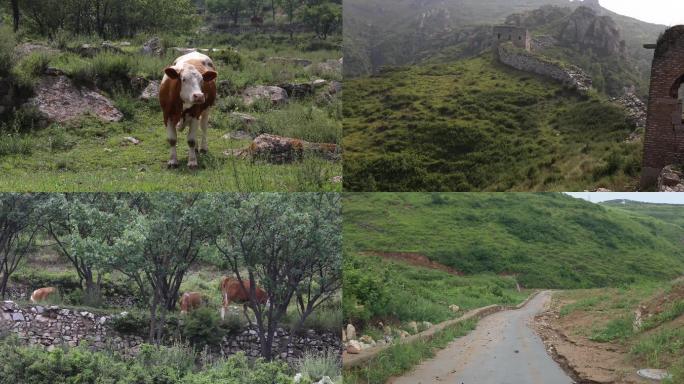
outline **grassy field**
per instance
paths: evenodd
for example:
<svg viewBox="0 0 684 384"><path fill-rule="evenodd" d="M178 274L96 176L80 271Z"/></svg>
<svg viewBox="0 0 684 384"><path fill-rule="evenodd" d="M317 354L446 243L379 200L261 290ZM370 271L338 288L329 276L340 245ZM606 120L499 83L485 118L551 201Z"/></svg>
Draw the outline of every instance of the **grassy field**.
<svg viewBox="0 0 684 384"><path fill-rule="evenodd" d="M636 367L660 368L669 370L673 377L668 383L678 383L684 380L684 360L681 356L684 352L684 331L681 326L684 313L684 284L681 279L674 282L637 284L618 288L566 291L555 294L554 301L563 303L559 311L561 318L570 317L583 320L576 325L565 331L574 335L580 335L592 341L614 345L628 352L626 362ZM639 306L643 311L643 324L640 330L634 330L635 311Z"/></svg>
<svg viewBox="0 0 684 384"><path fill-rule="evenodd" d="M478 57L451 63L389 69L379 75L347 81L344 102L345 191L557 191L595 189L601 187L617 190L634 190L640 170L641 142L625 142L634 129L626 120L625 112L598 94L583 96L540 77L513 70L497 63L489 52Z"/></svg>
<svg viewBox="0 0 684 384"><path fill-rule="evenodd" d="M428 258L467 274L490 273L513 275L522 286L529 288L583 288L620 285L646 280L663 280L679 276L684 268L684 256L681 249L681 227L650 217L593 204L561 194L500 194L494 193L440 194L402 193L357 194L351 193L344 196L344 239L349 251L409 252L422 254Z"/></svg>
<svg viewBox="0 0 684 384"><path fill-rule="evenodd" d="M128 41L131 45L122 47L124 53L102 52L91 58L75 53L75 49L85 42L97 47L102 42L95 38L67 36L53 40L50 45L57 52L35 53L22 57L13 68L13 75L27 88L35 87L45 67L60 68L77 84L99 87L124 114L124 121L106 124L91 116L62 124L52 124L45 128L36 127L35 112L23 111L0 127L3 143L0 147L1 190L10 191L333 191L341 190L341 184L331 179L342 174L342 165L312 155L292 164L279 165L257 160L229 157L223 152L249 146L251 140L237 140L223 137L231 132L241 130L254 135L269 133L317 142L341 143L341 102L335 98L327 100L314 96L293 100L278 108L262 101L246 107L239 95L246 86L307 82L317 79L341 80L341 72L321 67L320 62L339 59L339 36L323 44L312 41L312 34L297 34L292 41L284 34L211 35L200 37L163 36L163 45L169 48L163 57L145 56L138 53L141 46L150 36L142 35ZM181 167L177 170L167 170L168 146L160 108L156 100L142 101L131 87L129 79L139 76L151 80L160 80L164 70L179 54L170 48L175 46L220 49L213 56L219 75L218 81L227 81L229 95L220 98L210 117L209 154L199 157L199 171L189 171L185 166L187 156L186 131L179 134L178 156ZM269 57L286 57L308 59L314 63L309 68L269 62ZM232 112L245 112L257 117L257 123L248 127L229 117ZM137 145L130 144L124 138L131 136L139 140Z"/></svg>

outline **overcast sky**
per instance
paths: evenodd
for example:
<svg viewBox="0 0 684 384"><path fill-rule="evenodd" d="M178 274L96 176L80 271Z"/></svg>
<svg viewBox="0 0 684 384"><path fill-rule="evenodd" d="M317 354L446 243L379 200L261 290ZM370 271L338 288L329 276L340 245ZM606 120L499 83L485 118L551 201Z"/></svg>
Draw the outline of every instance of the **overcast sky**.
<svg viewBox="0 0 684 384"><path fill-rule="evenodd" d="M600 0L600 4L605 8L622 15L628 16L652 23L671 26L673 25L684 24L684 0Z"/></svg>
<svg viewBox="0 0 684 384"><path fill-rule="evenodd" d="M651 193L629 193L613 192L601 193L579 192L572 192L567 194L577 198L581 198L596 203L610 200L623 199L644 202L672 204L684 204L684 193L659 193L655 192Z"/></svg>

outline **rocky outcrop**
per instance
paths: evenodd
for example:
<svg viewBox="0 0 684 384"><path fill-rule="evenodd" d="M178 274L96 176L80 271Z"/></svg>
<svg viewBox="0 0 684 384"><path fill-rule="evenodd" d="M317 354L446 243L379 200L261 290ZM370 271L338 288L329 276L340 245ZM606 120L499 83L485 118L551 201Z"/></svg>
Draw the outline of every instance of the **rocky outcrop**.
<svg viewBox="0 0 684 384"><path fill-rule="evenodd" d="M150 81L143 91L142 92L139 98L142 100L148 101L151 100L158 99L159 95L160 81L159 81L153 80L155 81Z"/></svg>
<svg viewBox="0 0 684 384"><path fill-rule="evenodd" d="M334 144L322 143L312 143L300 139L290 138L268 134L262 134L254 139L252 143L248 148L235 150L226 152L226 155L239 157L265 160L271 163L281 164L303 159L306 154L314 154L322 157L327 160L336 161L340 159L341 155L339 146Z"/></svg>
<svg viewBox="0 0 684 384"><path fill-rule="evenodd" d="M282 57L269 57L265 62L270 64L285 65L289 65L305 67L312 65L312 61L307 59L294 58Z"/></svg>
<svg viewBox="0 0 684 384"><path fill-rule="evenodd" d="M47 120L53 122L65 122L87 114L92 114L104 121L115 122L122 120L123 114L113 105L112 101L94 90L75 87L66 76L49 76L43 78L35 90L35 96L26 103L35 107L46 116Z"/></svg>
<svg viewBox="0 0 684 384"><path fill-rule="evenodd" d="M612 18L608 16L599 16L595 10L585 6L580 6L566 20L561 28L558 36L559 40L570 46L575 46L581 49L593 49L597 54L607 55L625 55L625 43L621 36L621 32Z"/></svg>
<svg viewBox="0 0 684 384"><path fill-rule="evenodd" d="M288 95L285 89L275 86L255 86L253 87L249 87L244 90L242 95L243 101L246 106L250 106L259 99L264 98L269 99L273 105L280 105L285 104L288 100Z"/></svg>
<svg viewBox="0 0 684 384"><path fill-rule="evenodd" d="M553 61L527 51L513 47L510 43L499 45L498 52L499 61L515 69L536 74L547 77L560 82L575 89L581 93L586 93L592 86L592 80L581 68L571 65Z"/></svg>
<svg viewBox="0 0 684 384"><path fill-rule="evenodd" d="M144 44L141 50L141 53L149 55L153 55L160 56L162 55L164 51L162 46L161 41L158 37L153 37Z"/></svg>
<svg viewBox="0 0 684 384"><path fill-rule="evenodd" d="M646 126L647 112L647 105L632 92L626 92L622 97L610 99L611 101L625 108L629 120L635 127L642 128Z"/></svg>
<svg viewBox="0 0 684 384"><path fill-rule="evenodd" d="M665 166L658 177L657 186L657 190L660 192L684 192L684 173L680 168L673 165Z"/></svg>

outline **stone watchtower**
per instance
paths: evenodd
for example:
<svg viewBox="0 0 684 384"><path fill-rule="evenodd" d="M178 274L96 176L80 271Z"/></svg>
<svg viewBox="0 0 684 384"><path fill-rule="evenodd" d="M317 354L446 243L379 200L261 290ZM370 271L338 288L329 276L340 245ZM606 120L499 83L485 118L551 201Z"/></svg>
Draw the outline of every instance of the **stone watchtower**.
<svg viewBox="0 0 684 384"><path fill-rule="evenodd" d="M507 25L502 25L493 27L493 36L495 49L501 44L510 41L517 47L530 51L531 49L531 38L529 32L526 28Z"/></svg>
<svg viewBox="0 0 684 384"><path fill-rule="evenodd" d="M684 24L670 28L661 36L656 44L648 44L643 47L655 50L651 73L646 130L644 144L643 168L641 179L641 188L647 188L656 184L660 172L667 165L684 163L684 115L682 106L684 102Z"/></svg>

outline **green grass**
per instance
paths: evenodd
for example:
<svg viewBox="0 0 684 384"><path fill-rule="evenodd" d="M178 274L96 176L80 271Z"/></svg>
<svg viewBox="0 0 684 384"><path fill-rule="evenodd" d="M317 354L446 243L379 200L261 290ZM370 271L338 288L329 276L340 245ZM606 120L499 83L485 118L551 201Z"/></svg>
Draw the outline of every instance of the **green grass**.
<svg viewBox="0 0 684 384"><path fill-rule="evenodd" d="M595 329L590 337L590 340L600 342L607 342L617 340L623 341L632 336L633 334L633 317L625 316L626 317L617 318L610 321L604 326L598 329Z"/></svg>
<svg viewBox="0 0 684 384"><path fill-rule="evenodd" d="M414 267L400 262L390 262L375 256L365 256L346 253L343 275L344 281L343 309L345 322L351 322L363 328L365 333L372 332L372 325L381 320L386 324L405 326L409 321L438 323L462 315L463 311L493 304L515 305L528 296L527 292L516 292L514 278L491 275L456 276L440 271ZM462 310L458 313L452 313L448 307L453 304L458 305Z"/></svg>
<svg viewBox="0 0 684 384"><path fill-rule="evenodd" d="M465 335L476 327L477 320L471 319L447 328L437 333L429 340L424 339L410 344L396 344L384 351L368 362L359 367L344 370L345 384L385 384L390 377L397 376L408 371L425 359L433 357L436 351L445 347L455 339Z"/></svg>
<svg viewBox="0 0 684 384"><path fill-rule="evenodd" d="M124 120L117 123L104 123L93 117L86 117L63 124L53 124L45 128L37 127L30 111L20 110L13 119L0 124L4 140L0 147L0 191L331 191L341 191L341 183L334 183L331 178L342 175L342 164L311 155L290 164L279 165L228 156L223 152L249 146L250 140L223 139L225 135L236 130L245 130L254 135L269 133L316 142L341 143L342 129L341 100L323 103L313 97L290 101L287 105L277 108L260 102L247 108L238 96L244 87L261 84L276 85L286 82L307 82L321 77L328 80L341 79L336 72L318 73L317 64L340 57L339 47L307 51L303 42L308 34L301 34L292 41L274 36L270 39L242 37L236 40L210 35L199 41L188 41L181 37L164 37L164 45L211 47L234 52L227 61L216 59L220 80L226 80L235 96L220 98L211 114L208 138L210 153L199 158L199 171L187 170L187 129L178 135L178 159L181 166L178 170L166 170L169 151L161 111L156 101L142 102L130 88L130 78L140 76L153 80L161 78L163 68L171 63L178 54L170 49L163 58L138 54L143 37L135 38L133 47L125 47L127 54L102 52L89 59L67 50L54 54L35 53L24 57L13 69L14 75L20 82L35 86L46 66L60 68L79 85L90 87L94 85L103 90L124 114ZM266 61L271 56L307 58L315 63L311 68L277 65ZM229 116L236 111L250 113L259 121L253 127L244 127ZM74 39L78 44L56 42L55 46L67 49L89 40L82 36ZM141 141L138 145L127 144L124 139L129 135ZM255 44L262 44L260 49L248 49ZM235 69L236 59L242 64Z"/></svg>
<svg viewBox="0 0 684 384"><path fill-rule="evenodd" d="M605 97L593 93L587 96L580 95L544 78L513 70L495 61L490 53L450 64L427 65L389 69L376 76L345 81L344 106L345 189L349 191L553 191L594 189L604 187L614 190L633 190L640 171L641 144L624 142L635 127L630 126L622 109L608 102Z"/></svg>
<svg viewBox="0 0 684 384"><path fill-rule="evenodd" d="M684 255L681 248L681 227L655 218L628 213L556 193L535 194L463 193L444 194L404 193L349 193L344 196L344 243L351 253L373 251L418 253L467 274L488 273L517 275L517 281L525 288L557 288L562 289L616 286L644 281L662 281L679 276L684 268Z"/></svg>
<svg viewBox="0 0 684 384"><path fill-rule="evenodd" d="M667 368L666 361L668 357L681 355L684 351L684 329L678 328L676 329L662 329L641 339L636 344L631 347L630 352L635 358L642 359L647 362L649 367L660 368Z"/></svg>

